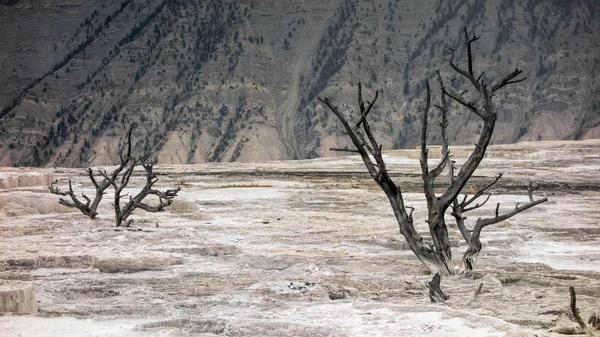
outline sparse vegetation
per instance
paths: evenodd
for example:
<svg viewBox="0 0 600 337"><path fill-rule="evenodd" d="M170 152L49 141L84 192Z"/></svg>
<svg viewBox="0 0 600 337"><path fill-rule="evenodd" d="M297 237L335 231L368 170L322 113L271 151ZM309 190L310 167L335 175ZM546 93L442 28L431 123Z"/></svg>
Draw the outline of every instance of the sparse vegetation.
<svg viewBox="0 0 600 337"><path fill-rule="evenodd" d="M282 158L310 158L328 153L323 146L336 129L331 117L315 113L314 98L328 88L330 94L346 96L351 92L347 84L361 80L365 88L385 88L384 103L373 108L387 110L394 100L405 100L408 105L396 108L399 118L393 118L385 132L385 146L412 147L416 145L416 128L399 122L417 103L426 88L419 78L433 76L433 67L443 56L443 51L455 33L448 30L462 17L489 33L482 62L499 62L485 73L495 77L499 69L514 61L507 55L520 50L523 43L534 58L521 59L518 64L532 70L531 76L539 75L543 89L556 88L556 95L541 112L542 100L531 87L504 96L507 115L526 105L531 139L544 132L538 131L540 118L563 109L562 104L568 101L568 113L574 113L578 122L569 127L577 130L547 132L562 137L583 136L596 125L595 117L587 115L587 97L593 97L595 85L585 80L587 73L596 76L599 62L594 56L594 19L598 17L598 8L588 0L571 4L554 1L543 3L533 1L513 2L505 1L481 3L436 1L417 8L412 3L335 1L329 11L307 24L314 6L305 2L293 11L276 10L282 19L279 26L264 26L263 5L232 1L163 0L151 2L120 0L110 3L88 3L64 14L73 19L73 29L61 29L61 36L50 36L46 56L34 72L23 62L8 59L2 71L9 77L0 109L6 109L0 125L12 131L2 146L12 159L7 165L34 166L55 165L82 166L104 154L97 152L106 138L124 134L128 123L143 124L139 147L144 153L159 152L175 137L181 137L176 162L193 162L253 157L242 140L262 122L274 127L283 144ZM235 110L237 97L244 95L249 99L243 111L264 107L268 113L233 122L233 136L228 143L220 137L230 130L227 117L218 125L218 108L224 104ZM502 143L516 141L520 125L515 125L516 118L507 121L502 114L498 129ZM43 118L27 125L17 125L15 117L36 114ZM453 126L449 131L450 142L463 144L457 128ZM189 143L200 138L209 144L200 149ZM25 49L9 51L28 58L32 55ZM28 140L11 149L9 144L22 137ZM62 105L66 113L59 117L52 116ZM475 123L467 122L463 130L477 129ZM56 66L57 70L49 76L41 77ZM24 87L29 88L23 97L17 97ZM68 62L60 66L70 53L74 53ZM27 29L25 22L20 24L22 33ZM572 85L577 89L572 92L566 88ZM577 39L568 39L575 31ZM582 83L570 83L578 77ZM203 122L197 127L196 118ZM576 76L567 75L573 70Z"/></svg>

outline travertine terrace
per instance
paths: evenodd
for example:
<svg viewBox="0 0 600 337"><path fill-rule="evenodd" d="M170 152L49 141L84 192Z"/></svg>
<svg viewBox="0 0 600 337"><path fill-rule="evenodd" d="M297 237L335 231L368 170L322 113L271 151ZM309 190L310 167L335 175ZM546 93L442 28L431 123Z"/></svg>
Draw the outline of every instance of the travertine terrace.
<svg viewBox="0 0 600 337"><path fill-rule="evenodd" d="M94 221L59 205L46 186L51 179L73 178L76 188L87 190L90 186L83 169L0 169L0 295L22 290L23 310L36 313L27 315L5 313L0 316L1 336L470 336L559 336L547 330L568 324L569 285L576 287L582 317L600 311L600 225L597 215L600 203L600 140L576 142L543 142L492 146L467 191L504 171L504 177L494 189L490 204L471 215L472 219L492 213L497 201L505 209L527 200L526 187L530 180L540 185L539 192L551 201L488 229L481 235L484 245L474 278L446 277L441 284L451 297L445 305L430 304L424 282L432 278L405 246L385 197L367 175L358 157L340 157L305 161L159 166L161 186L182 186L181 194L167 213L136 213L132 228L114 228L109 195L103 203L100 218ZM386 153L389 169L407 192L407 202L416 208L415 220L424 219L424 200L420 192L418 151L406 150ZM469 149L460 147L450 149L459 166ZM464 244L456 228L451 228L456 255ZM468 308L464 302L483 281L483 291Z"/></svg>

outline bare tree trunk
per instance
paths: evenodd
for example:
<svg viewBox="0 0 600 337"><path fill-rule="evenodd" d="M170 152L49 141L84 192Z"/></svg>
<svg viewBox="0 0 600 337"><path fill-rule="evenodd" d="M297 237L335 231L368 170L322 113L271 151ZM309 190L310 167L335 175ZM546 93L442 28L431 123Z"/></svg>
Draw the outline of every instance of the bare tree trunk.
<svg viewBox="0 0 600 337"><path fill-rule="evenodd" d="M441 288L441 277L439 273L436 273L432 279L432 281L427 284L428 290L429 288L429 297L431 301L431 302L436 303L444 302L450 297L444 293Z"/></svg>
<svg viewBox="0 0 600 337"><path fill-rule="evenodd" d="M431 211L430 217L428 221L429 226L434 245L438 253L439 259L445 270L446 271L441 273L444 275L452 275L455 273L453 259L452 261L451 247L447 227L442 213Z"/></svg>
<svg viewBox="0 0 600 337"><path fill-rule="evenodd" d="M588 321L588 325L584 322L580 315L576 305L576 295L574 287L570 285L569 289L570 293L570 308L573 315L576 321L580 326L583 332L588 335L595 337L600 337L600 323L597 317L594 313Z"/></svg>

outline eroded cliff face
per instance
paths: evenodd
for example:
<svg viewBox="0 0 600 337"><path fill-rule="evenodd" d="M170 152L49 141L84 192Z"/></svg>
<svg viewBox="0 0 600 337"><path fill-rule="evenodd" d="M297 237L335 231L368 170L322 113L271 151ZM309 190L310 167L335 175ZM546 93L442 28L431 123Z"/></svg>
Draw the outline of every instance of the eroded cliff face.
<svg viewBox="0 0 600 337"><path fill-rule="evenodd" d="M41 165L80 166L110 163L116 160L119 144L129 126L136 124L134 135L135 149L141 153L154 153L159 163L193 163L209 161L260 161L333 155L328 148L348 144L338 122L316 100L317 95L329 96L340 108L355 109L357 82L362 82L368 95L380 89L380 97L371 118L385 148L415 147L421 117L419 110L426 78L435 86L434 75L438 68L444 76L455 76L444 62L444 47L456 49L456 61L465 63L461 42L462 26L481 36L475 47L475 70L491 82L518 67L524 70L529 79L504 91L495 100L500 112L494 143L534 140L593 138L600 136L600 113L599 82L600 8L595 1L510 1L506 0L468 1L352 1L348 0L262 1L169 0L69 1L19 1L0 2L0 28L5 34L0 35L0 109L0 165ZM454 105L449 133L453 144L470 144L477 137L480 121ZM431 141L439 140L432 126Z"/></svg>

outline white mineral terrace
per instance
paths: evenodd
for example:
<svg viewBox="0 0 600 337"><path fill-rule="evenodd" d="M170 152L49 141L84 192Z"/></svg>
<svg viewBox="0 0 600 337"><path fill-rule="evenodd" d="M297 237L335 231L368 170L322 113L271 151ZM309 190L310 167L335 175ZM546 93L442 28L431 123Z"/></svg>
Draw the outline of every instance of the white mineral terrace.
<svg viewBox="0 0 600 337"><path fill-rule="evenodd" d="M63 190L69 177L77 194L94 192L83 169L0 169L0 312L1 337L32 336L498 336L560 336L548 329L572 326L568 319L569 285L578 291L578 306L583 317L600 311L600 160L600 140L577 142L545 142L492 146L472 183L464 188L468 194L501 172L505 172L487 205L467 215L470 227L478 217L492 216L498 201L502 212L528 201L526 186L531 181L541 186L534 197L547 197L550 201L482 231L483 246L473 279L456 276L442 278L442 287L451 298L444 304L431 304L424 284L432 278L411 252L401 236L386 197L368 175L359 157L341 157L312 160L257 163L218 163L197 165L157 166L159 189L181 186L181 192L166 213L135 212L131 229L114 228L111 191L101 203L99 219L92 220L58 203L58 196L49 193L47 186L56 178ZM415 207L414 217L420 232L427 238L425 199L420 192L418 150L388 151L385 158L392 176L404 190L406 204ZM466 245L448 214L454 260L458 265ZM471 148L455 147L450 150L458 165L464 162ZM143 183L142 172L138 170L127 193L133 194ZM464 305L481 282L484 290L470 305Z"/></svg>

